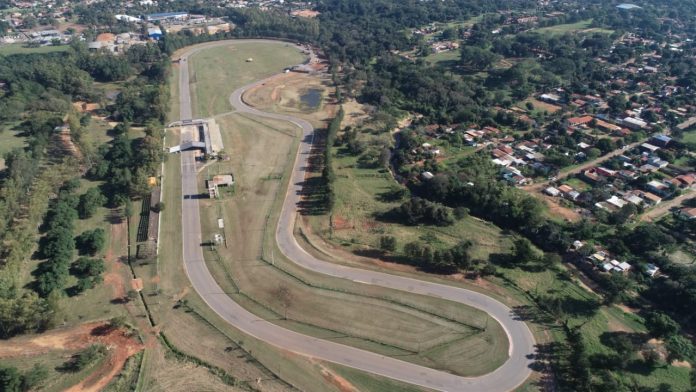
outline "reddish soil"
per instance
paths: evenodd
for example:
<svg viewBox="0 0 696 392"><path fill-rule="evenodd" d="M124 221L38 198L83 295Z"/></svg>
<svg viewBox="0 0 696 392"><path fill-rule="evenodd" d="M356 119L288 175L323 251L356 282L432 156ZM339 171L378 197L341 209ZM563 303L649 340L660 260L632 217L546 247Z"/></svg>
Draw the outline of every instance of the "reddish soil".
<svg viewBox="0 0 696 392"><path fill-rule="evenodd" d="M104 275L104 283L112 287L113 297L114 300L124 299L126 293L126 287L122 272L123 264L118 260L119 256L115 254L114 246L118 244L122 244L126 242L126 231L127 227L125 222L110 225L111 246L106 251L105 256L107 271Z"/></svg>
<svg viewBox="0 0 696 392"><path fill-rule="evenodd" d="M108 357L102 366L89 376L76 385L68 389L67 392L94 391L100 391L106 387L113 378L119 374L125 363L128 358L142 350L144 346L132 338L125 335L123 330L105 329L101 326L92 331L89 337L94 337L96 331L96 338L89 343L100 343L106 346L108 350Z"/></svg>
<svg viewBox="0 0 696 392"><path fill-rule="evenodd" d="M352 229L353 227L348 221L348 220L338 215L333 214L331 218L331 225L333 230L339 230Z"/></svg>
<svg viewBox="0 0 696 392"><path fill-rule="evenodd" d="M349 381L321 365L319 365L321 372L322 376L330 383L338 388L342 392L359 392Z"/></svg>
<svg viewBox="0 0 696 392"><path fill-rule="evenodd" d="M93 322L66 329L57 329L38 335L30 337L26 336L5 341L0 347L0 358L36 356L55 350L66 351L74 351L81 350L93 344L102 344L108 348L108 357L104 364L86 379L67 390L72 392L81 391L98 391L102 389L109 383L111 379L119 373L128 358L143 349L143 345L133 338L126 335L126 330L110 328L106 322Z"/></svg>

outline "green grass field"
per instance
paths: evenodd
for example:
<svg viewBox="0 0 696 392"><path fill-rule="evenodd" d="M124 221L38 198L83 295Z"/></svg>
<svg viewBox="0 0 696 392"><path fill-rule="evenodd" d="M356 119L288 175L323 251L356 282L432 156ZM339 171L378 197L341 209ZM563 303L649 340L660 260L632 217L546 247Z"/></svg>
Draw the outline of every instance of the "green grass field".
<svg viewBox="0 0 696 392"><path fill-rule="evenodd" d="M407 226L383 222L375 219L375 214L385 212L400 205L402 201L385 201L381 196L397 185L389 173L382 173L370 168L360 168L357 162L357 157L346 155L340 155L335 158L334 167L336 171L335 187L336 191L336 202L332 215L333 229L326 226L327 220L323 217L310 218L315 229L330 235L332 241L341 245L345 250L358 251L366 247L377 249L380 235L390 235L396 237L399 248L408 242L424 239L436 248L450 247L463 240L467 239L473 241L472 257L486 260L491 253L507 253L510 247L510 241L493 225L472 217L465 218L448 227L441 227L425 225L417 226ZM466 148L461 151L462 156L470 154L474 149Z"/></svg>
<svg viewBox="0 0 696 392"><path fill-rule="evenodd" d="M193 110L195 115L202 116L210 116L227 112L231 110L228 100L231 92L244 85L281 72L287 67L305 61L305 56L294 47L284 43L271 44L247 43L235 43L229 46L217 47L203 50L191 57L189 61ZM248 58L252 58L253 62L246 62Z"/></svg>
<svg viewBox="0 0 696 392"><path fill-rule="evenodd" d="M568 33L594 33L611 34L615 31L609 29L597 28L591 28L592 19L587 19L579 22L568 24L564 24L546 27L533 30L533 31L541 34L556 35L560 35Z"/></svg>
<svg viewBox="0 0 696 392"><path fill-rule="evenodd" d="M683 143L696 143L696 130L690 130L692 131L683 132L682 136L679 140Z"/></svg>
<svg viewBox="0 0 696 392"><path fill-rule="evenodd" d="M47 46L43 46L36 48L30 48L18 43L19 44L14 44L0 45L0 55L26 54L41 53L45 53L62 52L67 51L71 48L67 45L54 46L52 45Z"/></svg>
<svg viewBox="0 0 696 392"><path fill-rule="evenodd" d="M458 62L460 58L460 54L459 50L451 50L442 52L431 54L425 57L425 61L433 65L437 66L450 67L454 66Z"/></svg>
<svg viewBox="0 0 696 392"><path fill-rule="evenodd" d="M21 148L25 147L26 143L26 138L23 136L21 136L16 132L10 129L0 130L0 170L3 170L5 168L4 159L5 154L16 148Z"/></svg>
<svg viewBox="0 0 696 392"><path fill-rule="evenodd" d="M581 192L590 189L591 187L590 185L580 179L575 177L570 177L572 178L567 178L562 181L563 183L568 185L572 187L579 192Z"/></svg>

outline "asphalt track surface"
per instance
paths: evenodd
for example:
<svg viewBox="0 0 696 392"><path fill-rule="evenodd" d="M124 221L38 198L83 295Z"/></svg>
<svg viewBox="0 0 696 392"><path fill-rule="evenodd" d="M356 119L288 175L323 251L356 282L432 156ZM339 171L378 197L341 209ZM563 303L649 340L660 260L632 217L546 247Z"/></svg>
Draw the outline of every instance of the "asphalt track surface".
<svg viewBox="0 0 696 392"><path fill-rule="evenodd" d="M320 260L309 254L298 244L293 234L293 229L298 212L297 206L300 196L313 138L314 129L307 121L287 115L263 112L246 105L241 98L245 90L264 83L264 79L238 89L230 97L230 103L237 112L273 119L288 121L302 129L302 137L294 164L291 181L284 201L276 232L277 244L283 254L298 265L316 272L361 283L451 300L483 310L502 325L508 336L509 344L509 358L502 366L490 373L477 377L462 377L348 346L305 335L286 329L260 318L233 301L220 287L208 269L203 257L197 181L197 165L192 151L181 152L183 257L186 272L194 289L213 310L234 327L258 339L285 350L350 367L389 378L441 391L510 391L521 385L531 374L530 366L534 361L535 341L529 328L504 304L483 294L461 288L368 270L344 266ZM198 51L212 47L234 44L228 40L191 48L182 55L180 65L180 120L192 119L187 58ZM193 138L190 134L182 135L182 143ZM262 41L266 43L288 44L276 41Z"/></svg>

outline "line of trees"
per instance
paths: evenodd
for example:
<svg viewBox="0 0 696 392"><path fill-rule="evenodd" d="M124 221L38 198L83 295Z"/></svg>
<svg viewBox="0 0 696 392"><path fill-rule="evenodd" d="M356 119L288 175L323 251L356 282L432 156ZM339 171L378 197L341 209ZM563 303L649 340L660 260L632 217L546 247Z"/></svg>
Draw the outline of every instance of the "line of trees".
<svg viewBox="0 0 696 392"><path fill-rule="evenodd" d="M335 193L333 185L333 181L335 180L335 175L333 167L331 147L336 143L337 137L344 115L344 108L341 106L335 117L331 121L328 126L326 132L326 147L324 151L323 167L322 172L322 179L324 183L324 196L323 204L325 209L329 211L332 209L335 202Z"/></svg>
<svg viewBox="0 0 696 392"><path fill-rule="evenodd" d="M473 266L472 260L469 254L469 250L473 244L469 241L463 241L448 249L434 249L429 245L417 241L404 244L403 253L412 263L425 271L446 274L457 272L461 270L470 270Z"/></svg>
<svg viewBox="0 0 696 392"><path fill-rule="evenodd" d="M71 189L63 189L49 211L45 223L46 233L42 240L40 251L42 257L47 260L40 264L35 272L36 280L36 291L44 298L54 291L63 290L66 286L69 274L70 263L75 252L74 223L78 216L76 208L78 204L78 198L73 194Z"/></svg>

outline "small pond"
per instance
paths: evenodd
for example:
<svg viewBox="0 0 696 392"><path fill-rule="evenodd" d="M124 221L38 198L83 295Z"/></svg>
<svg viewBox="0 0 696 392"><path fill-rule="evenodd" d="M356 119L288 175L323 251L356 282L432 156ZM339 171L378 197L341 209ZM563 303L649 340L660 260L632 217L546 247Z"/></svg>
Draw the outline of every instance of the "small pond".
<svg viewBox="0 0 696 392"><path fill-rule="evenodd" d="M302 106L306 107L310 109L316 109L320 106L322 98L322 90L320 89L313 88L307 90L302 94L300 98Z"/></svg>

